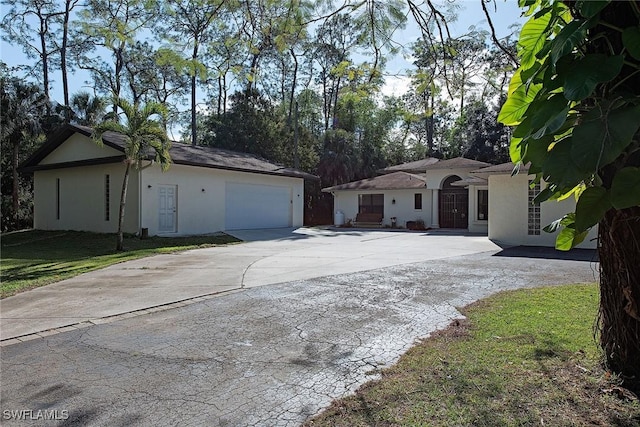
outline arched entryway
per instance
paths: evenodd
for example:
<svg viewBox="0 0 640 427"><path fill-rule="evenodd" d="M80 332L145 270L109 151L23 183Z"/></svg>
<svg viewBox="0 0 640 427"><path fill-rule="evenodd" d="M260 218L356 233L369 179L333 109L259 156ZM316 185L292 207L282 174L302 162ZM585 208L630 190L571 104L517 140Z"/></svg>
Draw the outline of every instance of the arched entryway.
<svg viewBox="0 0 640 427"><path fill-rule="evenodd" d="M453 186L454 182L461 180L458 175L453 175L446 178L443 182L439 200L439 224L441 228L445 228L468 229L468 189L463 187Z"/></svg>

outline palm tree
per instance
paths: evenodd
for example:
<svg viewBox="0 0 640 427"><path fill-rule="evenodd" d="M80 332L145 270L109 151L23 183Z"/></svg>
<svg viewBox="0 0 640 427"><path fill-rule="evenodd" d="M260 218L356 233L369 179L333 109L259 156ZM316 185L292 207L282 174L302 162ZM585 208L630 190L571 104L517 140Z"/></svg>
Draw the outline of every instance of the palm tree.
<svg viewBox="0 0 640 427"><path fill-rule="evenodd" d="M49 105L46 97L37 85L26 83L20 79L3 76L0 80L0 108L2 112L0 126L0 137L3 149L11 148L12 190L12 220L17 224L20 204L19 191L19 179L18 168L21 154L28 143L33 143L42 130L42 121Z"/></svg>
<svg viewBox="0 0 640 427"><path fill-rule="evenodd" d="M154 116L158 116L162 119L166 113L162 105L151 101L142 107L136 103L132 104L122 98L117 98L113 101L115 107L120 109L120 114L111 121L107 121L95 127L93 138L99 144L103 143L102 139L106 132L116 132L125 137L125 172L122 187L119 212L116 251L123 251L123 229L128 182L132 164L135 168L140 168L143 160L149 159L149 154L154 154L155 159L160 165L163 172L169 168L171 161L169 151L170 141L160 121L154 119ZM121 123L116 120L124 115L125 122Z"/></svg>
<svg viewBox="0 0 640 427"><path fill-rule="evenodd" d="M87 91L82 91L73 95L70 102L71 109L73 110L74 121L80 125L89 126L94 126L105 116L106 106L105 100L103 98L96 96L91 96Z"/></svg>

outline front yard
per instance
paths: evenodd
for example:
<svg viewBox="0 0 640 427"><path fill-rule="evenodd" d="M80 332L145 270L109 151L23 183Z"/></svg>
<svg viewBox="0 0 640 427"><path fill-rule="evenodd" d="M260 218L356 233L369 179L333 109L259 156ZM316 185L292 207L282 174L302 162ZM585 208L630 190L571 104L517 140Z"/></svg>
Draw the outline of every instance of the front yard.
<svg viewBox="0 0 640 427"><path fill-rule="evenodd" d="M598 290L597 285L576 285L505 292L467 307L463 311L469 320L456 323L409 350L396 365L383 371L381 379L362 386L355 395L334 402L330 408L304 425L312 426L640 426L640 405L636 396L618 386L616 379L605 373L599 363L601 354L593 337L593 325L597 310Z"/></svg>
<svg viewBox="0 0 640 427"><path fill-rule="evenodd" d="M0 298L4 298L22 291L45 285L121 262L158 254L240 242L233 237L225 234L210 236L196 236L169 238L152 237L144 240L131 236L125 237L124 252L114 251L116 235L68 231L40 231L35 230L2 234L1 239L1 258L0 273L1 287Z"/></svg>

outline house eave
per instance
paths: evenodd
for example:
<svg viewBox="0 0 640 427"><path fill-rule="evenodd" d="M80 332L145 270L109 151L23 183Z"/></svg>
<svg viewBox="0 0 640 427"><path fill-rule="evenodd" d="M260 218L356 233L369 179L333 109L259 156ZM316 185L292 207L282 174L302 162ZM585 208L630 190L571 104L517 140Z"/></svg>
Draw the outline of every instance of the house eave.
<svg viewBox="0 0 640 427"><path fill-rule="evenodd" d="M310 174L302 173L273 171L263 171L254 169L238 168L230 166L218 165L180 160L172 162L177 165L182 165L194 167L201 167L209 169L214 169L232 171L250 173L273 176L277 176L302 179L315 181L319 181L320 177Z"/></svg>
<svg viewBox="0 0 640 427"><path fill-rule="evenodd" d="M31 174L37 171L51 170L78 167L99 165L117 163L123 162L125 159L125 155L120 156L115 156L99 158L81 160L48 164L37 164L33 166L28 166L20 168L19 171L26 174Z"/></svg>

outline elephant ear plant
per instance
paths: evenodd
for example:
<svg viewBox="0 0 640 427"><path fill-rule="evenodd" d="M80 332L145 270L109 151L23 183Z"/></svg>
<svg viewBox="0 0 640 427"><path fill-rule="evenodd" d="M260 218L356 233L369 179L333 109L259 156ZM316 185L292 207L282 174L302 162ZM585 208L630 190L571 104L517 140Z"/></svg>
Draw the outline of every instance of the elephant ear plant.
<svg viewBox="0 0 640 427"><path fill-rule="evenodd" d="M529 18L522 29L518 45L520 66L511 80L508 97L499 115L499 121L514 128L509 152L517 173L520 165L529 164L529 173L545 186L534 202L576 197L576 209L546 227L545 231L558 231L556 249L569 250L582 242L591 228L597 225L601 297L598 322L599 336L607 367L622 378L628 387L637 390L640 383L640 137L640 3L633 1L587 1L519 0Z"/></svg>

